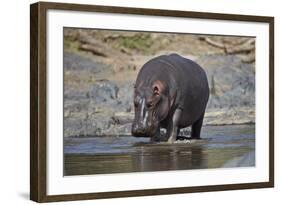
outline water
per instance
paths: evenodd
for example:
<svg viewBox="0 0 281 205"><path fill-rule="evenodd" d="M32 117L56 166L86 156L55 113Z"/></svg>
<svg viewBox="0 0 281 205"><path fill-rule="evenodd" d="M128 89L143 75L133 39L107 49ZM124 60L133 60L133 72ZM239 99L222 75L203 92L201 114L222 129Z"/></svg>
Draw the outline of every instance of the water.
<svg viewBox="0 0 281 205"><path fill-rule="evenodd" d="M247 167L255 165L255 125L234 125L230 126L210 126L202 128L202 140L190 140L178 141L174 144L162 143L153 144L149 142L149 138L137 138L130 136L107 136L75 138L76 137L65 138L64 143L64 175L83 175L132 172L153 171L183 170L194 169L218 168L225 167Z"/></svg>

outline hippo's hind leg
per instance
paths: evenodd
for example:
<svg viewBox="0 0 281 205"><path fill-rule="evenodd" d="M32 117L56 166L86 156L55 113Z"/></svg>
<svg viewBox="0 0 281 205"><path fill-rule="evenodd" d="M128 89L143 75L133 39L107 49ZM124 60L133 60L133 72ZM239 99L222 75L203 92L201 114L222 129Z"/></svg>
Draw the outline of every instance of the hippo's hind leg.
<svg viewBox="0 0 281 205"><path fill-rule="evenodd" d="M169 143L173 143L176 139L178 134L178 124L181 116L182 110L180 109L176 109L173 115L172 119L169 123L167 130L167 138Z"/></svg>
<svg viewBox="0 0 281 205"><path fill-rule="evenodd" d="M194 123L192 125L191 134L191 138L196 139L200 139L201 130L203 122L204 114L204 112L199 119Z"/></svg>

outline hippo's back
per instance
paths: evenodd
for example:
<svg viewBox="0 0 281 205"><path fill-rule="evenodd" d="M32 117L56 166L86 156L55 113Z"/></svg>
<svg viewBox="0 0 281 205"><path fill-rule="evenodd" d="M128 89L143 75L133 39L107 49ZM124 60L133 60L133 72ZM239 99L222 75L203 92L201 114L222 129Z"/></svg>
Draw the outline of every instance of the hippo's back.
<svg viewBox="0 0 281 205"><path fill-rule="evenodd" d="M193 61L189 59L183 57L177 54L173 54L169 55L164 55L157 58L154 60L161 62L165 62L168 68L168 72L165 73L174 77L177 89L177 98L175 103L177 107L181 108L183 110L183 114L180 120L180 127L185 127L190 125L200 118L205 111L209 96L209 89L207 77L205 72L202 67ZM171 85L169 86L174 87L175 85Z"/></svg>
<svg viewBox="0 0 281 205"><path fill-rule="evenodd" d="M171 55L167 56L166 60L170 63L176 68L177 72L177 79L179 90L178 94L180 95L178 101L178 106L182 108L183 112L182 117L180 121L180 127L185 127L191 125L203 115L205 111L209 96L209 89L207 77L205 71L198 64L191 60L180 56L176 54Z"/></svg>

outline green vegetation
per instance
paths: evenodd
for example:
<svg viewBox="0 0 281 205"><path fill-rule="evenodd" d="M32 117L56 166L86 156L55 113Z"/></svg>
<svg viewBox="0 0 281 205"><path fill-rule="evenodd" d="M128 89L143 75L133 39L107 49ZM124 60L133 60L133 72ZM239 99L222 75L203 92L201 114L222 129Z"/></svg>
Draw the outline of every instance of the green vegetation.
<svg viewBox="0 0 281 205"><path fill-rule="evenodd" d="M119 47L125 47L123 48L133 49L142 52L146 53L150 51L149 50L153 43L153 41L150 35L151 34L141 34L137 35L131 36L119 38L118 41L119 41L118 44Z"/></svg>
<svg viewBox="0 0 281 205"><path fill-rule="evenodd" d="M79 49L80 44L79 41L74 40L70 37L65 36L63 41L64 45L64 50L71 51L78 51Z"/></svg>

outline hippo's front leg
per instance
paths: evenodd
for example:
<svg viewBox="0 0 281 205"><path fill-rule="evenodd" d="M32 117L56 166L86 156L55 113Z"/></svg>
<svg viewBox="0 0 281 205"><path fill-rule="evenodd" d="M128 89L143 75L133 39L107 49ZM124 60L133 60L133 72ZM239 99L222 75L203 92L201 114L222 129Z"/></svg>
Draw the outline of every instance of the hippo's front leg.
<svg viewBox="0 0 281 205"><path fill-rule="evenodd" d="M176 140L178 132L178 124L181 116L182 110L177 108L174 113L172 119L169 123L167 130L167 133L168 143L172 143Z"/></svg>
<svg viewBox="0 0 281 205"><path fill-rule="evenodd" d="M161 140L160 126L159 128L158 126L157 131L155 134L155 135L152 136L150 140L152 143L156 142L160 142Z"/></svg>

